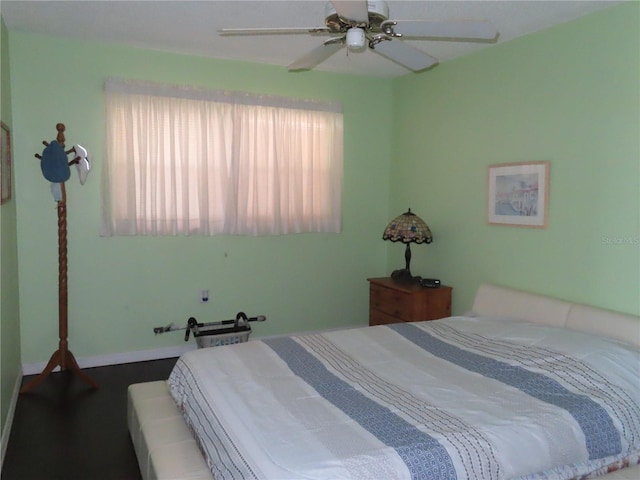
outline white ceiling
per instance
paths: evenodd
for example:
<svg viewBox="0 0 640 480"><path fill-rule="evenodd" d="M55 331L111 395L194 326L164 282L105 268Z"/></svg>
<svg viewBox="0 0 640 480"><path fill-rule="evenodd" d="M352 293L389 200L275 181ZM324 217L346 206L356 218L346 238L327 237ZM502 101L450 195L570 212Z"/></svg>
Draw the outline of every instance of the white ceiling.
<svg viewBox="0 0 640 480"><path fill-rule="evenodd" d="M286 66L323 42L327 38L305 34L297 35L219 36L219 28L242 27L305 27L324 26L325 0L310 0L158 1L127 1L113 0L91 1L61 1L1 0L1 12L8 30L31 32L83 41L88 40L224 59L232 59ZM497 44L547 28L620 3L615 0L560 1L528 0L497 1L487 0L450 0L446 1L420 0L407 1L387 0L390 19L418 20L456 20L483 19L492 22L500 33ZM384 77L393 77L410 73L406 69L370 51L348 54L344 48L317 67L321 70ZM443 62L494 45L460 42L405 40Z"/></svg>

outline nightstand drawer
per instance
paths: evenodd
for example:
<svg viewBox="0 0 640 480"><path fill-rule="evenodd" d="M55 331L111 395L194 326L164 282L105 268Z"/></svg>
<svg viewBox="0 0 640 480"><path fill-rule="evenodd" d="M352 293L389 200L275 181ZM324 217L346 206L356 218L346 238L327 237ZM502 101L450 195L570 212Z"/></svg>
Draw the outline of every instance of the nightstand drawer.
<svg viewBox="0 0 640 480"><path fill-rule="evenodd" d="M398 318L398 322L412 317L412 304L410 295L397 290L392 289L379 286L371 283L370 290L370 309L379 311Z"/></svg>
<svg viewBox="0 0 640 480"><path fill-rule="evenodd" d="M402 322L405 321L401 318L387 314L379 310L371 309L369 317L369 326L378 325L383 325Z"/></svg>
<svg viewBox="0 0 640 480"><path fill-rule="evenodd" d="M408 322L430 320L451 316L451 302L452 288L444 285L437 288L423 288L416 282L397 282L390 278L369 278L370 285L369 318L370 325L376 325L401 322Z"/></svg>

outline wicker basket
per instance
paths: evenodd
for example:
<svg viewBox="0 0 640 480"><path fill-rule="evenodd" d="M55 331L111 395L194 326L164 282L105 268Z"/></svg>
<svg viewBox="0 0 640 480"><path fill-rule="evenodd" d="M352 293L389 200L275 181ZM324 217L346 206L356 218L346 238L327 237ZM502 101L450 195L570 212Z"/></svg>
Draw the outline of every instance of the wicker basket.
<svg viewBox="0 0 640 480"><path fill-rule="evenodd" d="M204 323L199 323L195 317L190 317L187 322L187 326L183 328L178 328L174 327L173 322L166 326L155 327L153 330L156 335L172 331L181 330L185 330L184 342L187 342L191 334L193 334L198 348L204 348L229 345L247 342L251 332L251 327L249 322L257 321L261 322L266 320L265 315L258 315L250 318L243 312L238 312L235 319Z"/></svg>
<svg viewBox="0 0 640 480"><path fill-rule="evenodd" d="M228 345L246 342L248 339L251 332L250 326L246 331L241 331L225 333L215 333L221 329L204 326L199 328L198 327L198 332L195 336L196 343L198 348L204 348Z"/></svg>

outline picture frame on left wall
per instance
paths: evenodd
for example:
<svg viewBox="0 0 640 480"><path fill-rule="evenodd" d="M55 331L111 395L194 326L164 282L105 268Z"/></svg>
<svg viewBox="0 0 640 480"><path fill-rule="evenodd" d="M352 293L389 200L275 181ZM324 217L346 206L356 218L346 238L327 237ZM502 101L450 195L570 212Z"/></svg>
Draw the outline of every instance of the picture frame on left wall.
<svg viewBox="0 0 640 480"><path fill-rule="evenodd" d="M1 136L0 137L0 204L3 204L7 202L11 199L12 188L11 171L11 140L10 131L8 127L5 123L0 121Z"/></svg>

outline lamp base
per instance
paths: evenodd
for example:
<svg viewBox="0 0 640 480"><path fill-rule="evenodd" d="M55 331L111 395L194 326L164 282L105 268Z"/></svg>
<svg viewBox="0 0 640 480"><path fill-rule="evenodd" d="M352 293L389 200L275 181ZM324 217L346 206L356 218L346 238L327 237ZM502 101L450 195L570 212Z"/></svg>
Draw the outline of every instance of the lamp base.
<svg viewBox="0 0 640 480"><path fill-rule="evenodd" d="M402 269L394 270L391 274L391 278L395 281L401 283L419 283L422 278L419 276L413 276L409 270L405 268L406 269Z"/></svg>

